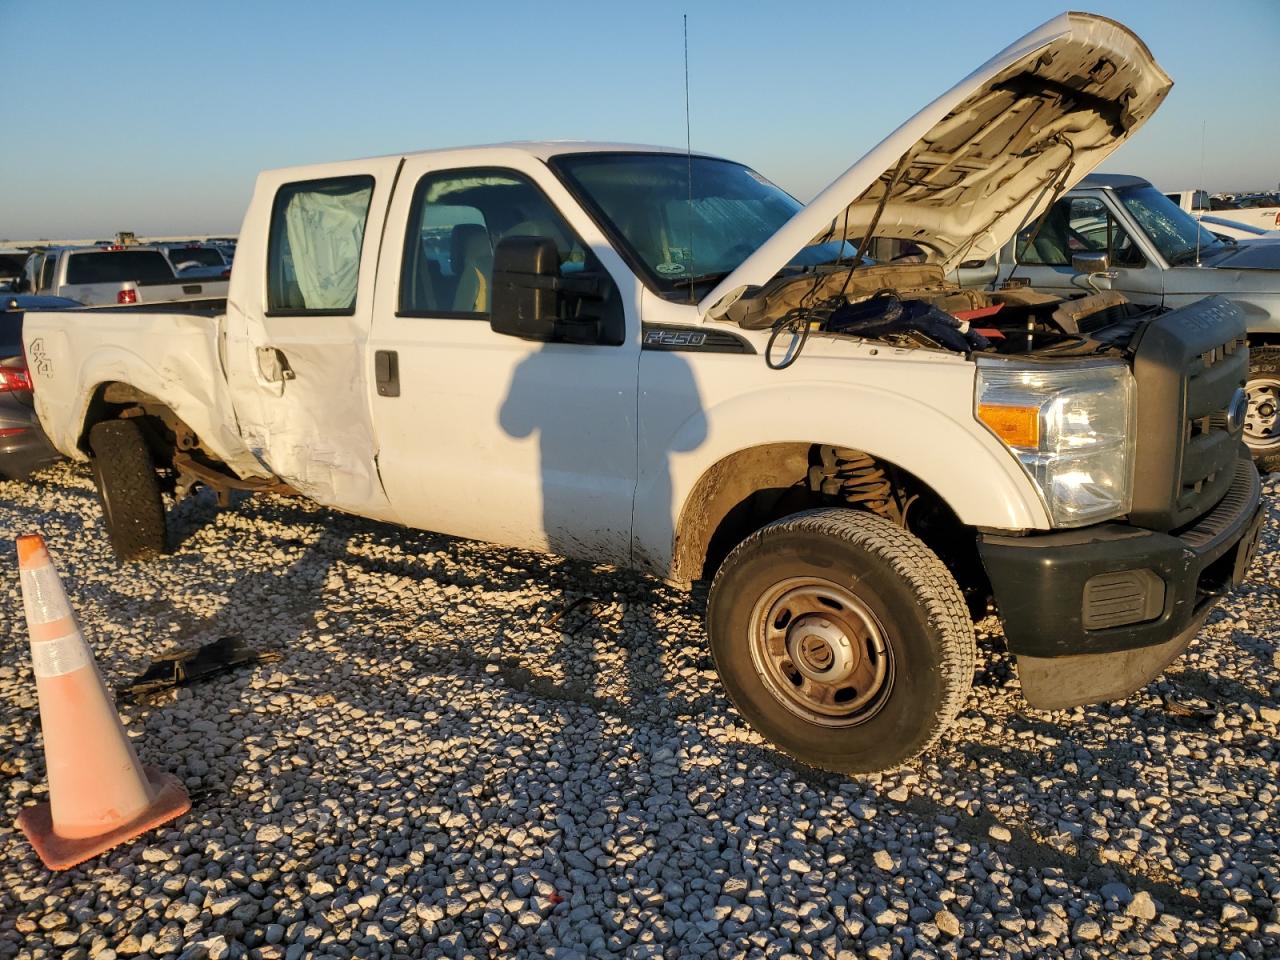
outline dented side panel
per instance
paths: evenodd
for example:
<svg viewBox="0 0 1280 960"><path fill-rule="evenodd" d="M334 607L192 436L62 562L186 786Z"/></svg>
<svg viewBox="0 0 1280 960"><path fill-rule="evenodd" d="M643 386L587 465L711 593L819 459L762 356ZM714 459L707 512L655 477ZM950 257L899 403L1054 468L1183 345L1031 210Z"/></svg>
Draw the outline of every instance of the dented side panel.
<svg viewBox="0 0 1280 960"><path fill-rule="evenodd" d="M313 170L268 171L260 175L241 231L227 314L225 362L239 430L248 448L293 488L322 504L379 519L393 517L378 472L375 434L371 417L372 361L367 351L379 254L386 211L400 164L399 156L327 165L321 174ZM355 307L353 315L270 315L265 287L273 201L281 186L294 182L355 175L372 175L374 183L363 234Z"/></svg>

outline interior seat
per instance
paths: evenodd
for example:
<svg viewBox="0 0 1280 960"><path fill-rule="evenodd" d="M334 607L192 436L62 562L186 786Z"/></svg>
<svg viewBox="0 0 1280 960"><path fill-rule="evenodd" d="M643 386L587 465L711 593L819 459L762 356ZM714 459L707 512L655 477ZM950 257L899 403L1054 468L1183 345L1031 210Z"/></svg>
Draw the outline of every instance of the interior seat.
<svg viewBox="0 0 1280 960"><path fill-rule="evenodd" d="M467 313L486 313L489 309L489 284L492 273L493 253L489 236L485 226L473 223L462 223L453 227L451 234L451 263L457 286L454 293L452 309L456 312Z"/></svg>

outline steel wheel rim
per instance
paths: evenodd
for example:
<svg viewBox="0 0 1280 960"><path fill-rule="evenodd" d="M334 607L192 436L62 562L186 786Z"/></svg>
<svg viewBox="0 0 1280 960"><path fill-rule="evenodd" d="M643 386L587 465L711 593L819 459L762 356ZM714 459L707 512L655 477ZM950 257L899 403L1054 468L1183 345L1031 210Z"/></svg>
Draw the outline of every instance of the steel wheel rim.
<svg viewBox="0 0 1280 960"><path fill-rule="evenodd" d="M848 589L821 577L796 577L779 582L764 593L754 605L750 621L750 646L753 665L768 692L792 713L812 723L829 727L852 727L874 717L886 700L893 683L893 650L878 619L866 604Z"/></svg>
<svg viewBox="0 0 1280 960"><path fill-rule="evenodd" d="M1244 428L1245 441L1252 448L1267 448L1280 445L1280 379L1269 377L1250 379L1245 386L1248 402Z"/></svg>

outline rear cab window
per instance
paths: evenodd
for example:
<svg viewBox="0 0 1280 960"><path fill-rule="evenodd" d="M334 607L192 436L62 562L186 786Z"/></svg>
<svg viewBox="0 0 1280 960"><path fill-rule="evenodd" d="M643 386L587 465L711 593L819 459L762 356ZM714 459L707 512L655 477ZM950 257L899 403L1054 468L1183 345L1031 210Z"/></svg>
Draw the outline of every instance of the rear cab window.
<svg viewBox="0 0 1280 960"><path fill-rule="evenodd" d="M175 278L172 268L159 251L151 250L124 250L120 251L80 251L67 254L66 284L71 285L127 282L160 283L172 282Z"/></svg>
<svg viewBox="0 0 1280 960"><path fill-rule="evenodd" d="M276 193L272 211L268 245L267 316L353 315L355 311L362 248L374 183L371 175L355 175L284 184Z"/></svg>

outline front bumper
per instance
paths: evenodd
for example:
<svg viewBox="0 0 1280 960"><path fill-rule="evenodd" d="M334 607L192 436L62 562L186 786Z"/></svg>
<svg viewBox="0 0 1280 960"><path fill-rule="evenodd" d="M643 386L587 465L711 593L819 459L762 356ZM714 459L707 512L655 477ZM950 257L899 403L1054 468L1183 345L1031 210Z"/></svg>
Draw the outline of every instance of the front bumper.
<svg viewBox="0 0 1280 960"><path fill-rule="evenodd" d="M1239 459L1230 488L1214 508L1188 527L1172 535L1115 523L1077 530L1022 537L983 535L978 543L1000 612L1009 649L1016 655L1025 698L1034 706L1053 709L1120 698L1150 682L1188 646L1216 600L1242 581L1255 552L1262 520L1260 480L1251 460Z"/></svg>

